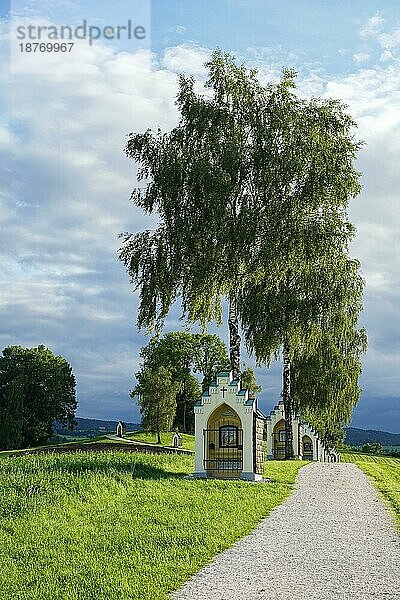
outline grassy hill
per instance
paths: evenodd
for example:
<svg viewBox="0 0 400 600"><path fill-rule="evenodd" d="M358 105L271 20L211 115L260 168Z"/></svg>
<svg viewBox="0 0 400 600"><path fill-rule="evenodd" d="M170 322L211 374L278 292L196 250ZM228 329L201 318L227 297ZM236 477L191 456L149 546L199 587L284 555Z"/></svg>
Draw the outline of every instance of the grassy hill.
<svg viewBox="0 0 400 600"><path fill-rule="evenodd" d="M380 493L385 502L387 503L393 512L398 526L400 529L400 459L396 458L381 456L373 456L365 454L343 452L341 455L343 462L354 462L365 473L370 477L373 483Z"/></svg>
<svg viewBox="0 0 400 600"><path fill-rule="evenodd" d="M169 594L218 553L252 530L264 517L290 493L297 472L304 462L267 462L266 473L273 481L268 484L250 484L242 481L192 480L183 477L193 471L193 456L85 452L73 454L52 454L0 458L0 598L70 600L166 600Z"/></svg>
<svg viewBox="0 0 400 600"><path fill-rule="evenodd" d="M132 433L128 433L125 438L144 443L156 444L157 440L157 435L142 431L133 431ZM194 435L186 434L182 434L182 448L190 450L194 450L195 440ZM167 446L171 446L172 442L173 432L161 433L161 441L162 445Z"/></svg>

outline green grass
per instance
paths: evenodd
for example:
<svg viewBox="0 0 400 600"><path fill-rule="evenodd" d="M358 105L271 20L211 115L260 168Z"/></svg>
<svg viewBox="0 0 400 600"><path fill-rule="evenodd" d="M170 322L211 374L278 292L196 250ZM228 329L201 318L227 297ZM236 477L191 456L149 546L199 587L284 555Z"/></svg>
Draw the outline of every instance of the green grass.
<svg viewBox="0 0 400 600"><path fill-rule="evenodd" d="M103 443L116 444L120 443L120 441L107 438L107 436L100 436L95 438L84 438L77 440L68 441L62 442L50 442L46 444L39 446L33 446L28 448L5 450L0 451L0 458L12 455L23 454L28 451L39 450L48 450L50 446L78 446L81 444L95 444L98 442Z"/></svg>
<svg viewBox="0 0 400 600"><path fill-rule="evenodd" d="M82 444L94 444L98 443L119 444L124 442L124 439L112 439L108 438L109 433L93 438L79 438L66 441L59 441L35 447L30 448L30 450L45 449L49 446L66 445L70 446ZM133 432L128 432L125 438L135 441L152 444L157 444L157 435L141 431L137 431ZM182 448L194 451L194 435L182 434ZM171 446L173 433L171 432L163 432L161 435L161 441L163 446ZM25 453L27 449L26 448L19 450L14 450L0 451L0 457L12 455L18 453Z"/></svg>
<svg viewBox="0 0 400 600"><path fill-rule="evenodd" d="M149 600L167 599L170 591L176 589L215 555L249 532L277 505L290 494L296 473L305 462L267 463L266 474L273 482L269 484L214 480L189 480L182 477L193 470L193 457L181 455L152 455L136 453L91 453L57 454L5 457L0 460L0 599L5 600L118 600L132 599Z"/></svg>
<svg viewBox="0 0 400 600"><path fill-rule="evenodd" d="M379 491L386 502L393 511L397 524L400 529L400 459L392 457L344 452L341 454L343 462L352 462L358 465L371 479L373 483Z"/></svg>
<svg viewBox="0 0 400 600"><path fill-rule="evenodd" d="M340 451L342 462L365 463L372 463L394 465L400 465L400 459L383 455L372 455L368 454L343 451Z"/></svg>
<svg viewBox="0 0 400 600"><path fill-rule="evenodd" d="M158 435L142 431L137 431L135 432L130 432L125 436L132 440L147 443L157 444L157 436ZM183 439L182 440L182 448L194 450L194 436L187 434L181 434ZM161 435L161 441L162 445L167 446L171 446L172 442L173 432L162 432Z"/></svg>

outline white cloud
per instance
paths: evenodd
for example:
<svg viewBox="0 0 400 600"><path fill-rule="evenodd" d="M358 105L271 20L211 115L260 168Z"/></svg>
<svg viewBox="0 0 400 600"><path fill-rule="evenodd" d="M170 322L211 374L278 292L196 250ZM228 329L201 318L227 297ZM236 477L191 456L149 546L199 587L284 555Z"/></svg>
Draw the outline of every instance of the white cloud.
<svg viewBox="0 0 400 600"><path fill-rule="evenodd" d="M360 153L359 165L364 174L363 179L364 189L360 199L353 203L352 213L358 225L359 233L356 243L357 250L363 259L365 269L371 282L375 287L380 281L383 287L397 280L400 261L398 242L398 232L400 228L400 216L399 205L400 173L398 169L398 159L400 147L400 117L397 107L399 100L400 75L396 67L366 69L345 78L333 80L328 83L326 94L332 97L340 98L349 105L350 111L358 124L357 135L366 142Z"/></svg>
<svg viewBox="0 0 400 600"><path fill-rule="evenodd" d="M381 46L387 50L394 49L398 47L400 43L400 28L393 29L391 33L383 32L377 35L377 39Z"/></svg>
<svg viewBox="0 0 400 600"><path fill-rule="evenodd" d="M377 33L382 27L385 22L385 20L378 11L374 16L370 17L360 32L360 35L363 37L376 36Z"/></svg>
<svg viewBox="0 0 400 600"><path fill-rule="evenodd" d="M359 198L353 202L350 214L358 229L358 234L352 246L353 254L360 258L366 282L365 309L363 320L369 335L369 349L364 361L364 371L362 382L366 397L365 406L361 400L360 416L372 423L375 402L380 398L397 398L400 384L400 376L397 368L399 353L398 329L400 325L400 291L398 280L400 269L400 172L398 166L400 147L400 116L398 108L400 101L400 69L397 61L387 66L363 69L356 73L329 81L326 88L326 95L340 98L349 105L349 109L358 124L357 136L367 142L360 152L358 164L363 174L362 180L364 188ZM400 415L400 402L396 407L392 401L392 427L399 429ZM381 418L381 428L388 427L388 420ZM387 411L391 404L387 401Z"/></svg>
<svg viewBox="0 0 400 600"><path fill-rule="evenodd" d="M177 73L184 72L193 75L203 77L206 75L207 71L204 65L205 61L209 59L210 55L210 49L199 46L185 45L167 48L164 54L163 61L163 66L170 71Z"/></svg>
<svg viewBox="0 0 400 600"><path fill-rule="evenodd" d="M362 63L367 61L370 59L370 55L368 53L361 52L353 54L353 58L354 62L358 63Z"/></svg>
<svg viewBox="0 0 400 600"><path fill-rule="evenodd" d="M385 51L381 53L380 57L380 61L382 62L386 62L393 59L394 57L393 53L389 50L385 50Z"/></svg>
<svg viewBox="0 0 400 600"><path fill-rule="evenodd" d="M151 68L151 57L145 52L130 54L99 45L84 48L62 69L61 62L47 72L17 73L7 83L13 109L9 116L13 127L0 127L0 158L2 167L7 169L7 186L1 193L3 229L0 245L0 262L6 266L1 275L2 343L47 344L56 351L70 357L78 376L80 396L80 410L90 415L91 392L85 384L84 373L91 373L96 362L82 364L80 354L93 345L96 355L102 347L112 369L112 383L107 384L105 393L112 388L114 400L128 417L134 406L126 393L132 385L137 355L136 343L143 344L143 336L138 337L135 328L135 297L131 293L128 279L115 253L121 244L118 235L121 231L141 229L151 222L133 207L129 199L136 182L136 167L122 152L129 132L161 127L166 131L176 123L177 115L174 99L177 89L176 74L167 70ZM196 53L189 49L180 53L183 64L189 64ZM126 366L128 340L130 340L131 370ZM120 364L122 346L124 350L124 365ZM1 74L4 90L6 73ZM111 405L108 414L115 414Z"/></svg>
<svg viewBox="0 0 400 600"><path fill-rule="evenodd" d="M366 41L375 42L381 50L379 58L380 62L386 62L395 59L397 50L400 44L400 28L398 25L393 27L389 30L383 30L385 20L377 13L375 16L370 18L360 32L360 36ZM363 51L353 55L353 59L357 62L363 62L361 57L372 52L372 48L370 48L370 52Z"/></svg>
<svg viewBox="0 0 400 600"><path fill-rule="evenodd" d="M186 26L178 25L175 28L175 32L178 34L184 34L187 30Z"/></svg>
<svg viewBox="0 0 400 600"><path fill-rule="evenodd" d="M13 143L13 138L12 134L7 127L0 125L0 147L4 145L5 146L9 146Z"/></svg>

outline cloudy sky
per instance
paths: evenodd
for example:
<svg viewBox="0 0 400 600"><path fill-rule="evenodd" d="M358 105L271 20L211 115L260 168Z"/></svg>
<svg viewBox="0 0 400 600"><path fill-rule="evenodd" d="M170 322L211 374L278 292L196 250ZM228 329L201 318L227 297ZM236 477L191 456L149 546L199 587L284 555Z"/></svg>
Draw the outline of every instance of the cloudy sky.
<svg viewBox="0 0 400 600"><path fill-rule="evenodd" d="M118 233L140 231L151 223L128 200L136 181L136 167L123 153L127 133L158 127L168 130L176 124L178 116L174 105L178 72L192 73L201 82L205 77L203 62L217 45L248 64L258 67L262 81L276 80L283 66L297 68L300 95L332 97L345 101L358 124L358 137L366 142L359 156L358 166L362 173L363 193L352 203L351 216L359 231L352 252L361 260L366 287L363 323L368 329L369 343L361 382L364 392L353 418L353 426L400 432L399 266L400 112L400 4L391 0L357 0L349 1L307 0L161 0L112 3L64 0L40 0L9 3L0 0L1 29L0 198L0 348L13 344L32 346L42 343L71 361L78 382L79 416L138 421L138 411L128 394L139 363L139 349L147 340L135 327L137 300L122 265L117 261ZM21 49L15 26L78 26L84 21L94 27L141 26L147 31L144 39L120 39L76 40L71 52L33 54ZM261 406L267 412L280 397L280 366L256 371L262 385ZM183 327L175 310L166 324L167 331ZM227 340L226 328L220 329L220 336Z"/></svg>

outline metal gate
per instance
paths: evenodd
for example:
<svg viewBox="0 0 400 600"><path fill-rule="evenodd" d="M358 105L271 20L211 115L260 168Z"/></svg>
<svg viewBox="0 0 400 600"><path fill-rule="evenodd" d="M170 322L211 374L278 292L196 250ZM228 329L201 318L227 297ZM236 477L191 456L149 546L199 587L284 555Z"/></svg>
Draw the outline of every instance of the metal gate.
<svg viewBox="0 0 400 600"><path fill-rule="evenodd" d="M302 456L303 460L307 460L312 461L313 459L313 450L312 441L304 441L303 437L302 443L303 449Z"/></svg>
<svg viewBox="0 0 400 600"><path fill-rule="evenodd" d="M224 425L218 428L203 430L205 449L204 469L208 471L221 471L226 472L241 471L243 467L243 430L233 425Z"/></svg>
<svg viewBox="0 0 400 600"><path fill-rule="evenodd" d="M273 455L275 460L284 460L285 458L285 441L286 440L282 439L281 431L285 430L282 430L278 432L273 433Z"/></svg>

